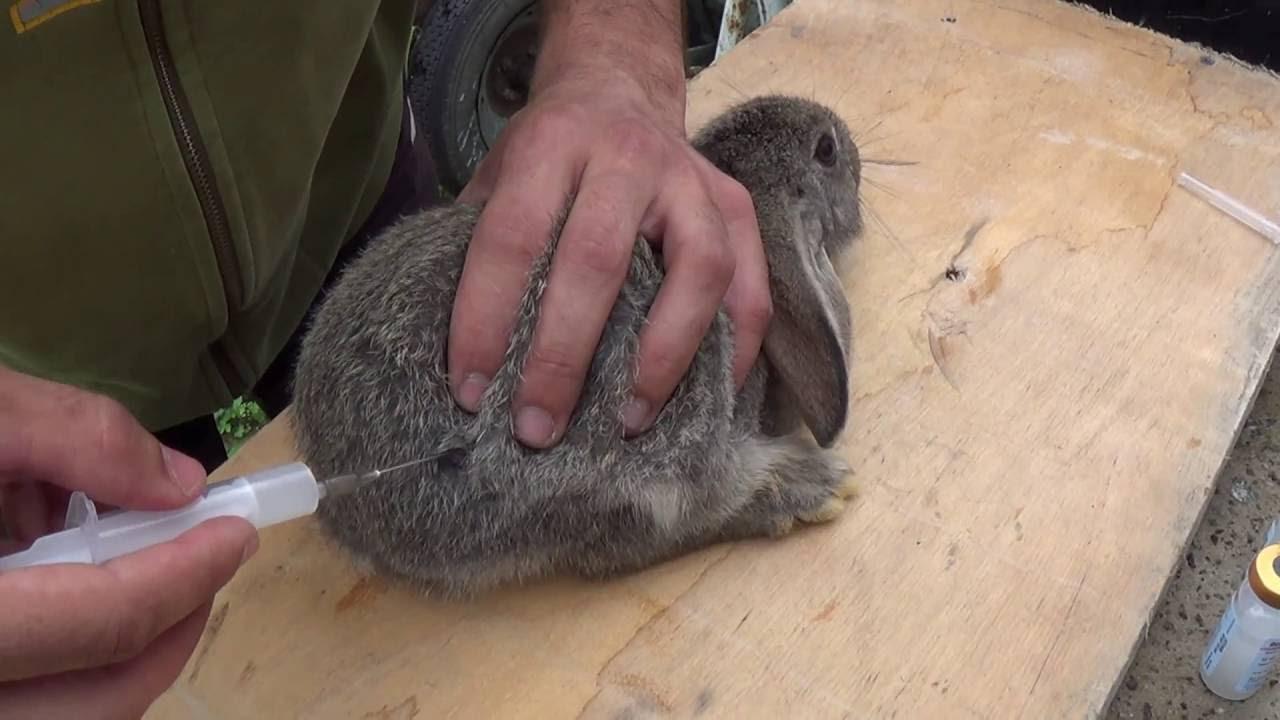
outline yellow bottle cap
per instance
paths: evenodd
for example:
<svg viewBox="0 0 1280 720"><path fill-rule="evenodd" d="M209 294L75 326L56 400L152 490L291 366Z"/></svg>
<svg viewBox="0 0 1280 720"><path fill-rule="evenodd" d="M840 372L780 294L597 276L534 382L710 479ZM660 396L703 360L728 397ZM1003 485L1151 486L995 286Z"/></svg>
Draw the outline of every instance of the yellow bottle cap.
<svg viewBox="0 0 1280 720"><path fill-rule="evenodd" d="M1261 601L1272 608L1280 609L1280 575L1276 569L1276 563L1280 556L1280 544L1274 544L1266 547L1257 554L1249 570L1248 577L1251 588Z"/></svg>

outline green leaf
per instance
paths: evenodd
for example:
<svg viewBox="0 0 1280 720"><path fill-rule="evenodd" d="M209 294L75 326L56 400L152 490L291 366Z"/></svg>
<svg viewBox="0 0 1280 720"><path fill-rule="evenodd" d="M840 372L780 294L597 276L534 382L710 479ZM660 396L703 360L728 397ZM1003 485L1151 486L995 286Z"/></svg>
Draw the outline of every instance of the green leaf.
<svg viewBox="0 0 1280 720"><path fill-rule="evenodd" d="M231 404L215 413L215 421L229 455L233 454L247 440L267 423L268 419L264 410L256 402L238 396Z"/></svg>

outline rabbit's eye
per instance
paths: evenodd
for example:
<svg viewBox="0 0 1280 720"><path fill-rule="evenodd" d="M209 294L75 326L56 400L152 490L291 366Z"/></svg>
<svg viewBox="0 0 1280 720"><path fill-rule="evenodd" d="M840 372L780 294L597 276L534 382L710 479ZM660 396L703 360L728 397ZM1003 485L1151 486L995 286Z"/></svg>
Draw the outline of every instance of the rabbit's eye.
<svg viewBox="0 0 1280 720"><path fill-rule="evenodd" d="M826 167L833 167L836 162L836 144L834 138L828 133L824 133L819 137L815 146L813 156L816 161Z"/></svg>

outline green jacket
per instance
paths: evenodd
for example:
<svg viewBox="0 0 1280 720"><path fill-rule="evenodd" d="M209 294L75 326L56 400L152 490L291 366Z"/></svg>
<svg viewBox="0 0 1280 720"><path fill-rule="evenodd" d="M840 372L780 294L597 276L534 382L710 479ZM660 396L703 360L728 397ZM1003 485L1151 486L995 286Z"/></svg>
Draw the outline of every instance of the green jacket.
<svg viewBox="0 0 1280 720"><path fill-rule="evenodd" d="M0 27L0 362L23 372L95 390L120 400L153 431L218 409L252 385L298 326L342 244L356 232L382 192L392 164L403 111L402 83L416 0L201 0L4 0Z"/></svg>

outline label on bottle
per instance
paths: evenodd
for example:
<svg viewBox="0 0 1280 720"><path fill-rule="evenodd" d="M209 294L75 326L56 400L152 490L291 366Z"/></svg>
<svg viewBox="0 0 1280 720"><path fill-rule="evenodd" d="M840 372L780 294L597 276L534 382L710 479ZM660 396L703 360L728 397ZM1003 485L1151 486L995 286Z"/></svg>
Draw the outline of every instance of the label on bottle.
<svg viewBox="0 0 1280 720"><path fill-rule="evenodd" d="M1228 601L1226 610L1206 650L1203 660L1203 671L1204 675L1210 675L1221 659L1227 647L1229 636L1237 622L1234 610L1234 597L1230 597Z"/></svg>
<svg viewBox="0 0 1280 720"><path fill-rule="evenodd" d="M1263 643L1246 672L1237 686L1237 691L1241 693L1252 693L1257 690L1266 679L1275 663L1280 657L1280 639L1271 639Z"/></svg>

